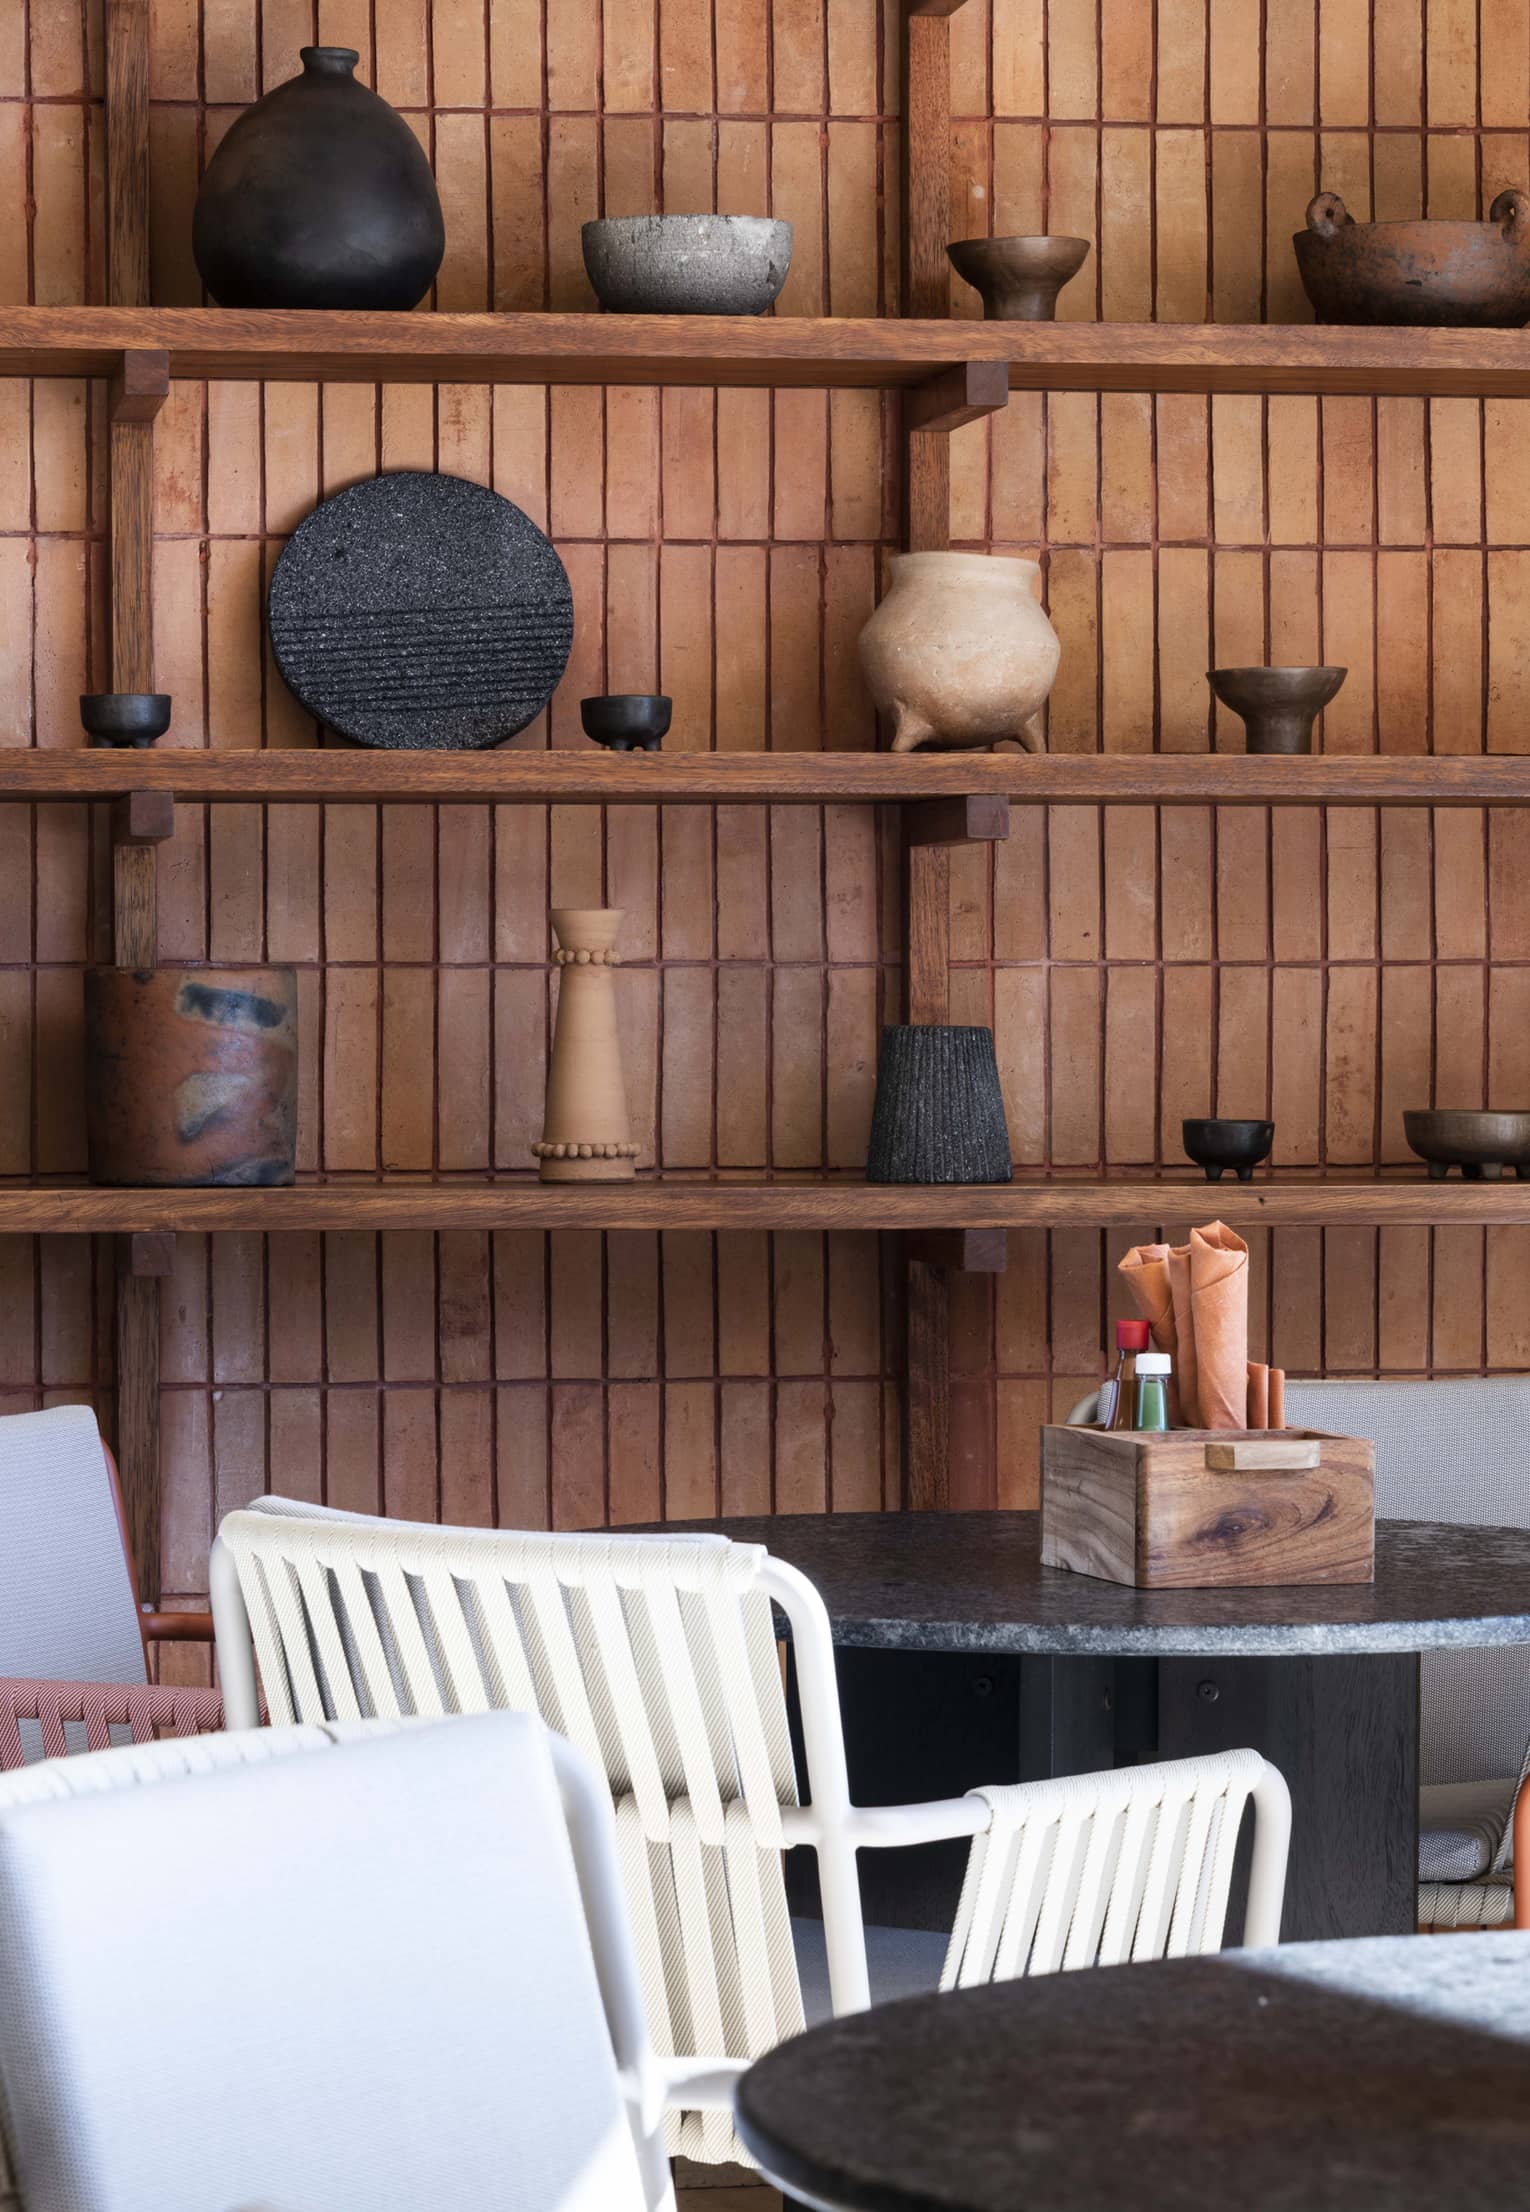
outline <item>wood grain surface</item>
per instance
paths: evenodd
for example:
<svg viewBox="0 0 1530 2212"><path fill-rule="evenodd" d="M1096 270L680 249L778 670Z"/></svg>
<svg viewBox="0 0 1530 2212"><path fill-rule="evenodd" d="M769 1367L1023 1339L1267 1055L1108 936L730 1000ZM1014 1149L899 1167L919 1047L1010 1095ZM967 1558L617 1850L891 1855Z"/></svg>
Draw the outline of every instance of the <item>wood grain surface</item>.
<svg viewBox="0 0 1530 2212"><path fill-rule="evenodd" d="M1010 796L1011 837L945 858L949 1018L993 1025L1021 1173L1111 1187L1093 1226L1071 1190L1025 1183L1005 1274L950 1276L950 1489L958 1504L1034 1504L1038 1430L1099 1377L1126 1246L1222 1213L1251 1239L1251 1352L1301 1373L1465 1374L1530 1368L1530 1232L1519 1187L1412 1186L1402 1108L1530 1101L1529 539L1530 335L1314 330L1288 245L1319 182L1361 215L1473 215L1526 174L1526 2L1359 4L967 5L950 17L951 235L1066 230L1094 243L1052 326L992 326L951 276L952 321L900 322L899 30L879 0L433 1L192 0L152 10L151 317L106 314L100 7L88 0L0 12L0 349L17 378L0 382L0 787L38 802L0 810L0 1177L81 1175L79 971L110 952L110 874L84 796L117 797L123 760L80 752L77 694L111 682L104 616L108 377L126 345L165 350L178 376L156 426L154 646L176 718L140 785L179 794L177 840L160 854L159 931L165 958L296 965L305 1021L304 1171L466 1180L527 1165L550 1026L547 906L623 905L625 1056L649 1174L857 1173L881 1023L901 1012L899 827L877 796ZM863 1226L599 1229L421 1216L179 1235L164 1292L162 1591L197 1600L216 1514L269 1482L334 1504L527 1525L899 1501L902 1251ZM552 533L574 586L576 652L552 708L501 762L378 760L320 747L265 654L261 592L280 545L318 498L380 468L439 467L498 486ZM317 35L350 43L435 163L450 242L431 310L345 333L361 354L317 352L305 327L249 326L201 303L187 239L198 169L231 121ZM949 474L951 543L1038 556L1063 651L1044 760L880 762L853 646L901 537L896 395L964 361L1008 363L1009 405L927 444ZM579 221L645 209L775 211L796 227L781 313L727 328L600 317L582 274ZM105 1243L13 1228L0 1236L0 1404L112 1398L115 1271ZM1244 761L1240 725L1210 705L1205 669L1268 659L1346 664L1314 761ZM1180 1118L1209 1111L1274 1118L1279 1193L1178 1180ZM654 766L596 760L578 726L583 694L660 687L676 699L671 747Z"/></svg>
<svg viewBox="0 0 1530 2212"><path fill-rule="evenodd" d="M1374 1447L1369 1442L1306 1430L1238 1439L1235 1451L1223 1431L1176 1431L1160 1437L1051 1425L1042 1431L1041 1552L1043 1564L1142 1588L1214 1588L1369 1582L1374 1574ZM1312 1443L1316 1451L1296 1465L1295 1442Z"/></svg>
<svg viewBox="0 0 1530 2212"><path fill-rule="evenodd" d="M903 804L922 811L909 824L916 844L991 840L1007 835L1005 805L1371 808L1381 805L1435 809L1530 806L1530 756L1498 755L1272 757L996 752L894 754L874 751L687 751L616 755L582 743L553 751L520 746L464 755L375 751L341 744L304 748L196 747L168 739L152 750L0 749L0 799L97 801L134 792L167 793L189 802L409 804L768 805Z"/></svg>
<svg viewBox="0 0 1530 2212"><path fill-rule="evenodd" d="M916 306L912 317L891 321L841 316L629 316L581 313L407 315L163 308L0 307L0 375L76 378L110 373L112 356L126 347L164 349L176 379L522 384L898 389L925 385L962 364L1006 364L1010 391L1511 399L1530 394L1530 337L1521 331L1395 330L1133 322L963 325L959 336ZM915 85L935 91L948 25L929 14L913 17ZM936 178L927 199L929 233L945 256Z"/></svg>
<svg viewBox="0 0 1530 2212"><path fill-rule="evenodd" d="M580 1227L605 1230L813 1231L969 1231L1107 1227L1141 1221L1157 1223L1205 1209L1190 1202L1195 1186L1167 1178L1158 1183L1021 1176L1008 1184L969 1186L871 1185L853 1177L716 1178L675 1175L610 1186L553 1185L509 1179L338 1178L307 1181L285 1189L115 1188L62 1184L0 1185L0 1232L253 1231ZM1239 1229L1302 1224L1483 1227L1530 1225L1530 1183L1446 1184L1414 1178L1404 1181L1276 1178L1227 1191L1220 1217ZM996 1274L991 1248L978 1247L975 1273ZM953 1244L936 1264L966 1266L966 1254Z"/></svg>

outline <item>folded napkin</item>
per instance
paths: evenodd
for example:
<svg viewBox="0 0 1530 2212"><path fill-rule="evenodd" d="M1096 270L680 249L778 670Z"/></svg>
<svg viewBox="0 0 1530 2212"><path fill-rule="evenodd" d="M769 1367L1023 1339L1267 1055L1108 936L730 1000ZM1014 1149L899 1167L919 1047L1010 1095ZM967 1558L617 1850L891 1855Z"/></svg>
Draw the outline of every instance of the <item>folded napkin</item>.
<svg viewBox="0 0 1530 2212"><path fill-rule="evenodd" d="M1248 1249L1244 1241L1219 1221L1191 1231L1189 1243L1179 1247L1157 1244L1133 1247L1118 1268L1142 1317L1148 1321L1154 1344L1172 1358L1180 1423L1194 1428L1244 1428L1248 1418Z"/></svg>
<svg viewBox="0 0 1530 2212"><path fill-rule="evenodd" d="M1246 1428L1248 1387L1248 1249L1244 1240L1218 1221L1192 1230L1188 1245L1170 1251L1170 1275L1176 1310L1176 1329L1182 1345L1188 1336L1194 1345L1193 1375L1194 1425L1205 1428Z"/></svg>
<svg viewBox="0 0 1530 2212"><path fill-rule="evenodd" d="M1185 1412L1181 1376L1182 1351L1176 1334L1176 1318L1170 1282L1169 1264L1171 1248L1167 1244L1157 1243L1130 1248L1117 1267L1136 1307L1139 1319L1147 1321L1154 1346L1171 1357L1169 1408L1171 1422L1179 1426L1190 1418Z"/></svg>

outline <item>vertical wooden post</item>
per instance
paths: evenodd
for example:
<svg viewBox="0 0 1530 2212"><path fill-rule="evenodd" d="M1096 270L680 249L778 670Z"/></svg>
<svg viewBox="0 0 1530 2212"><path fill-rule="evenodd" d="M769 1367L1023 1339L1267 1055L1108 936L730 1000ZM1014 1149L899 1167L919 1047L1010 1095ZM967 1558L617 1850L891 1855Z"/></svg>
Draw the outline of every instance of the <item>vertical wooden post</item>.
<svg viewBox="0 0 1530 2212"><path fill-rule="evenodd" d="M111 687L144 693L155 689L152 599L154 421L168 391L168 358L164 354L126 353L110 390ZM160 1545L160 1279L170 1266L167 1240L125 1237L118 1240L116 1319L116 1449L141 1601L158 1603ZM149 0L106 0L106 71L108 295L112 305L141 306L149 302ZM156 809L139 794L113 809L113 947L116 964L150 968L157 959L156 847L173 825L173 807Z"/></svg>
<svg viewBox="0 0 1530 2212"><path fill-rule="evenodd" d="M108 299L110 305L141 306L149 304L149 0L106 0L106 64Z"/></svg>
<svg viewBox="0 0 1530 2212"><path fill-rule="evenodd" d="M950 232L951 125L948 17L961 0L906 0L903 28L904 129L902 187L904 314L914 317L944 319L949 315L950 269L946 250ZM949 544L949 447L939 432L910 432L904 482L905 542L909 550L942 550Z"/></svg>
<svg viewBox="0 0 1530 2212"><path fill-rule="evenodd" d="M902 43L903 83L902 205L903 311L908 316L945 318L949 312L950 92L948 11L924 0L905 0ZM940 1508L949 1499L949 1302L945 1269L912 1259L907 1264L905 1495L910 1508ZM905 1012L911 1023L943 1023L949 1018L949 858L945 846L905 841ZM905 402L904 543L911 551L940 550L949 545L949 448L946 434L909 427Z"/></svg>
<svg viewBox="0 0 1530 2212"><path fill-rule="evenodd" d="M116 1445L125 1513L141 1603L157 1608L159 1592L160 1528L160 1280L171 1272L174 1237L133 1235L118 1237L116 1293Z"/></svg>
<svg viewBox="0 0 1530 2212"><path fill-rule="evenodd" d="M162 353L127 353L111 388L110 419L111 569L111 686L119 692L151 692L155 689L152 590L155 416L168 393L168 356ZM117 837L118 816L114 816L114 959L119 966L152 967L157 959L157 843L162 835Z"/></svg>

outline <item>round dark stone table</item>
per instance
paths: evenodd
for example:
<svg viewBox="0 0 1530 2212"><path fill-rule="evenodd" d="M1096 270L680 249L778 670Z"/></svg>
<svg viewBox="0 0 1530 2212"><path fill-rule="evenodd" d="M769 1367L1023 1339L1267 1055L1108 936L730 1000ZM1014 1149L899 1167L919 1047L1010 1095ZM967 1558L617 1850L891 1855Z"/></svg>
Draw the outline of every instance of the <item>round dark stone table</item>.
<svg viewBox="0 0 1530 2212"><path fill-rule="evenodd" d="M741 2081L737 2125L767 2175L800 2203L834 2212L1030 2212L1199 2212L1229 2205L1250 2212L1501 2212L1530 2198L1530 1935L1327 1943L1054 1975L888 2005L825 2025L770 2052Z"/></svg>
<svg viewBox="0 0 1530 2212"><path fill-rule="evenodd" d="M832 1617L852 1788L860 1803L896 1803L959 1794L967 1788L1252 1745L1281 1768L1293 1792L1294 1829L1283 1933L1288 1940L1406 1933L1416 1924L1419 1653L1530 1642L1530 1530L1378 1521L1375 1581L1364 1585L1147 1592L1040 1565L1035 1513L817 1514L671 1524L761 1543L815 1582ZM965 1847L942 1845L861 1855L868 1916L887 1924L949 1928ZM796 1908L811 1909L809 1853L791 1860ZM1236 1898L1229 1930L1242 1926Z"/></svg>

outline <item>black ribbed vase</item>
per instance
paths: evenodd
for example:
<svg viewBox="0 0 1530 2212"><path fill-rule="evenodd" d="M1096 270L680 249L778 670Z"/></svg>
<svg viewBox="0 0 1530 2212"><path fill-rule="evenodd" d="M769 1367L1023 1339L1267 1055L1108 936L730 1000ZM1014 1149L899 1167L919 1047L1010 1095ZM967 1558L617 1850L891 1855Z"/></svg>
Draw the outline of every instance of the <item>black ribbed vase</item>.
<svg viewBox="0 0 1530 2212"><path fill-rule="evenodd" d="M1009 1182L1013 1173L992 1031L984 1027L919 1025L883 1028L866 1178L875 1183L962 1184Z"/></svg>

